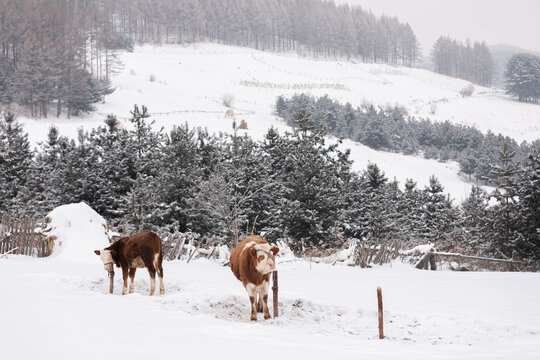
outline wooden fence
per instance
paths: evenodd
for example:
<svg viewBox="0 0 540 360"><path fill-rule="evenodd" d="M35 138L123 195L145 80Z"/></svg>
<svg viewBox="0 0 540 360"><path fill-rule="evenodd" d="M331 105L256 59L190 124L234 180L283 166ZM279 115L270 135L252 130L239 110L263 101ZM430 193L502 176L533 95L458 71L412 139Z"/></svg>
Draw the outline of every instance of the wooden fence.
<svg viewBox="0 0 540 360"><path fill-rule="evenodd" d="M203 237L199 234L189 232L183 233L177 231L161 233L160 235L163 241L163 258L166 260L185 260L188 262L193 259L202 257L210 259L218 259L223 251L224 238L216 237Z"/></svg>
<svg viewBox="0 0 540 360"><path fill-rule="evenodd" d="M380 265L388 263L397 258L400 254L402 242L396 240L392 241L387 240L380 243L375 241L370 241L368 240L356 245L354 260L355 265L364 268L371 264L375 264Z"/></svg>
<svg viewBox="0 0 540 360"><path fill-rule="evenodd" d="M51 252L48 240L43 236L36 220L29 217L15 218L8 215L3 215L0 224L0 255L16 248L19 248L12 253L31 256L44 257L49 256Z"/></svg>

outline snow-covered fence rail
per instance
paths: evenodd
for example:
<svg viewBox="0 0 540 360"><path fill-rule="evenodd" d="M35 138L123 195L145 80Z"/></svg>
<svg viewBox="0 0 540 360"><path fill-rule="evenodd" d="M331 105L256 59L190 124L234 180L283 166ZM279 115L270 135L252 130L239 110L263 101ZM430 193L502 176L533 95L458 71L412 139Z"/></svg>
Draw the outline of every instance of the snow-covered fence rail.
<svg viewBox="0 0 540 360"><path fill-rule="evenodd" d="M431 245L421 245L409 250L401 251L401 256L410 256L417 269L426 269L436 270L442 266L436 264L447 263L450 269L459 271L464 270L473 270L477 269L492 270L520 271L520 265L525 263L512 259L504 258L506 259L483 257L484 256L464 255L459 253L455 253L438 251Z"/></svg>
<svg viewBox="0 0 540 360"><path fill-rule="evenodd" d="M304 89L326 89L345 90L349 90L345 85L337 83L274 83L270 82L250 81L244 80L240 82L240 86L251 87L265 88L278 89L295 89L299 90Z"/></svg>
<svg viewBox="0 0 540 360"><path fill-rule="evenodd" d="M215 114L223 114L222 110L211 111L213 110L200 110L194 109L192 110L175 110L168 112L152 112L151 115L160 116L165 116L179 114L194 113ZM253 114L256 112L247 110L243 110L241 111L236 111L236 115L248 115Z"/></svg>
<svg viewBox="0 0 540 360"><path fill-rule="evenodd" d="M37 225L37 221L34 219L29 217L15 218L9 215L3 215L0 224L0 254L6 253L18 247L18 250L14 253L25 255L41 257L49 256L51 251L48 240L42 235L41 230Z"/></svg>
<svg viewBox="0 0 540 360"><path fill-rule="evenodd" d="M503 269L510 271L515 270L520 271L519 266L524 263L516 260L508 259L491 258L485 257L464 255L457 253L439 252L435 251L433 254L436 259L442 260L442 259L450 261L452 260L458 264L457 268L452 269L455 270L462 270L463 263L467 261L469 262L473 261L478 264L480 264L482 268L486 269L490 269L501 270L500 265L504 265Z"/></svg>

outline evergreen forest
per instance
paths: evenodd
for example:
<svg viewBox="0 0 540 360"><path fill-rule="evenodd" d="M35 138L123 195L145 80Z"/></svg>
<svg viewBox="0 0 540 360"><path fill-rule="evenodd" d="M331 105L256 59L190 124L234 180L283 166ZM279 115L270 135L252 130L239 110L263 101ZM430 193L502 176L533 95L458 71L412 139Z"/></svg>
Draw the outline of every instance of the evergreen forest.
<svg viewBox="0 0 540 360"><path fill-rule="evenodd" d="M540 157L534 150L521 161L515 161L516 154L506 142L497 151L499 162L490 166L497 189L491 194L476 186L461 205L447 195L435 175L429 179L429 186L420 189L411 179L402 184L388 178L375 163L360 172L352 171L348 151L340 148L339 143L328 144L323 127L313 121L309 113L301 110L294 116L294 130L281 134L271 127L261 142L234 131L230 134L211 135L207 130L179 126L167 133L153 129L148 109L135 106L131 113L132 130L121 129L114 115L107 116L104 125L88 132L81 130L77 140L68 139L52 127L46 141L32 151L26 134L13 115L7 114L0 122L0 155L2 171L0 175L0 211L41 217L58 205L84 201L118 227L127 222L137 230L175 229L184 232L190 231L206 236L220 236L229 241L253 231L271 240L286 239L293 250L299 253L315 249L336 249L345 245L346 239L353 238L380 241L390 239L413 243L432 242L474 254L516 256L531 260L540 258Z"/></svg>

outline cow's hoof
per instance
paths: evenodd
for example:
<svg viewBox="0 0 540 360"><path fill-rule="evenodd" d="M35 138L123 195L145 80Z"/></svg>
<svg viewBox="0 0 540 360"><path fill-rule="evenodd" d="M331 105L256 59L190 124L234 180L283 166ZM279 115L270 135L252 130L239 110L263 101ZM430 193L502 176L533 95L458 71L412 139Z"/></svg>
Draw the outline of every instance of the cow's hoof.
<svg viewBox="0 0 540 360"><path fill-rule="evenodd" d="M126 293L126 291L124 289L122 292L122 295L125 295Z"/></svg>
<svg viewBox="0 0 540 360"><path fill-rule="evenodd" d="M268 313L266 314L264 314L264 319L266 320L271 318L270 314Z"/></svg>
<svg viewBox="0 0 540 360"><path fill-rule="evenodd" d="M160 294L162 295L165 294L165 290L160 290Z"/></svg>
<svg viewBox="0 0 540 360"><path fill-rule="evenodd" d="M134 291L135 290L131 289L129 290L129 294L133 293Z"/></svg>
<svg viewBox="0 0 540 360"><path fill-rule="evenodd" d="M257 315L255 314L256 315L251 315L251 316L250 320L253 321L257 321Z"/></svg>

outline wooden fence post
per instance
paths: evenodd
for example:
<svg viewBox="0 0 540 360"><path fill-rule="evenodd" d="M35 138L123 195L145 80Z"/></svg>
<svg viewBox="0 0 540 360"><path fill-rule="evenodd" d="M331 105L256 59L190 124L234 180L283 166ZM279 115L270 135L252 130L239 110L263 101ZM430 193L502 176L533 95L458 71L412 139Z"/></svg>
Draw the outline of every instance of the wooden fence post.
<svg viewBox="0 0 540 360"><path fill-rule="evenodd" d="M114 264L111 263L110 265L109 263L108 276L110 280L109 289L109 293L112 294L113 294L114 284Z"/></svg>
<svg viewBox="0 0 540 360"><path fill-rule="evenodd" d="M379 339L383 339L384 337L383 324L383 308L382 295L382 291L381 286L377 288L378 308L378 319L379 335Z"/></svg>
<svg viewBox="0 0 540 360"><path fill-rule="evenodd" d="M273 273L272 277L273 283L272 289L273 293L273 316L274 318L278 317L278 273L276 269Z"/></svg>

